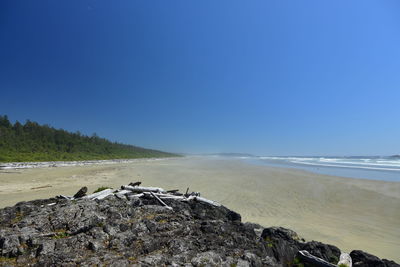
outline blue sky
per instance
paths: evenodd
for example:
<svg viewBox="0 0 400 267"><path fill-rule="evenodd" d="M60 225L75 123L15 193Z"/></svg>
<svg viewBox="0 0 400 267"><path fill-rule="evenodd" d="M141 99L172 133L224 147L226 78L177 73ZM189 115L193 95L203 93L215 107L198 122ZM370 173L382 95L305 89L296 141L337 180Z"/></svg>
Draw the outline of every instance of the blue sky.
<svg viewBox="0 0 400 267"><path fill-rule="evenodd" d="M76 0L72 1L7 1L0 1L0 114L7 114L12 121L29 119L72 131L80 131L86 134L96 133L112 140L170 151L198 153L219 152L246 152L262 155L383 155L400 153L400 1L358 1L233 1L133 1Z"/></svg>

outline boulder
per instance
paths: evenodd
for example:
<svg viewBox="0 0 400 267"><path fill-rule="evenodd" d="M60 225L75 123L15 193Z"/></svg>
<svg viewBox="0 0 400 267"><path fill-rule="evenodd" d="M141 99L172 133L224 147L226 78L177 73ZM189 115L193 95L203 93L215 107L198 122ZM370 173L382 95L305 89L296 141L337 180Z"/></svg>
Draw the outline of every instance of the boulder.
<svg viewBox="0 0 400 267"><path fill-rule="evenodd" d="M384 259L382 260L375 256L360 250L353 250L350 254L353 264L354 267L400 267L400 265L392 261Z"/></svg>

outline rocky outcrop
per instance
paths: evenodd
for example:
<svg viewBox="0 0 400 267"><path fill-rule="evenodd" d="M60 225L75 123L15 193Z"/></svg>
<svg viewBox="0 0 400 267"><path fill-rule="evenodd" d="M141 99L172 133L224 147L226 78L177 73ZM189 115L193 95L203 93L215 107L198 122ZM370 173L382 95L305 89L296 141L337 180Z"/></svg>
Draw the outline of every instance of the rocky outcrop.
<svg viewBox="0 0 400 267"><path fill-rule="evenodd" d="M389 260L383 259L382 260L375 256L367 253L360 250L353 250L350 254L353 264L354 267L399 267L400 265L394 262Z"/></svg>
<svg viewBox="0 0 400 267"><path fill-rule="evenodd" d="M0 210L0 266L73 266L80 265L85 266L94 265L127 266L135 265L148 266L302 266L294 259L298 250L306 250L316 256L336 264L341 252L337 247L316 242L306 242L291 230L279 227L264 228L256 224L242 223L240 215L222 206L215 206L202 202L193 201L185 202L172 199L162 199L171 209L161 205L157 200L146 195L142 197L111 195L101 200L80 199L72 200L54 198L20 203ZM379 259L371 255L358 251L352 251L354 266L400 266L393 262Z"/></svg>

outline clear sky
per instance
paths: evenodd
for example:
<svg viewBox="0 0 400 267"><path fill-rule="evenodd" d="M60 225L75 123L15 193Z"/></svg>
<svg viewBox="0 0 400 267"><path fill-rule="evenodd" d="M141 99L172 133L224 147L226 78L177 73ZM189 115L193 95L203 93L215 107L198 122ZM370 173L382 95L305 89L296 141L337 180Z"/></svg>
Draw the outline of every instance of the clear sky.
<svg viewBox="0 0 400 267"><path fill-rule="evenodd" d="M90 134L94 133L112 140L175 152L207 153L212 152L246 152L261 155L387 155L400 153L400 0L302 1L167 0L144 0L108 1L102 0L26 1L0 0L0 114L7 114L12 121L29 119L68 130Z"/></svg>

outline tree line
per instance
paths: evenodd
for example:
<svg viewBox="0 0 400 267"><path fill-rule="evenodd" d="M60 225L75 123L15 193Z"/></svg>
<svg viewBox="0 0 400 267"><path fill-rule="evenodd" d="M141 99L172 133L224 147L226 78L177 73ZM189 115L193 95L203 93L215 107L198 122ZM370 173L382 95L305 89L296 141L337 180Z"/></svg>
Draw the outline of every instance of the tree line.
<svg viewBox="0 0 400 267"><path fill-rule="evenodd" d="M79 132L72 133L62 129L56 129L48 125L41 125L36 122L28 120L23 124L17 121L14 124L9 121L7 115L0 116L0 162L44 161L85 160L118 159L178 156L174 154L115 142L100 137L95 134L88 136L84 135Z"/></svg>

